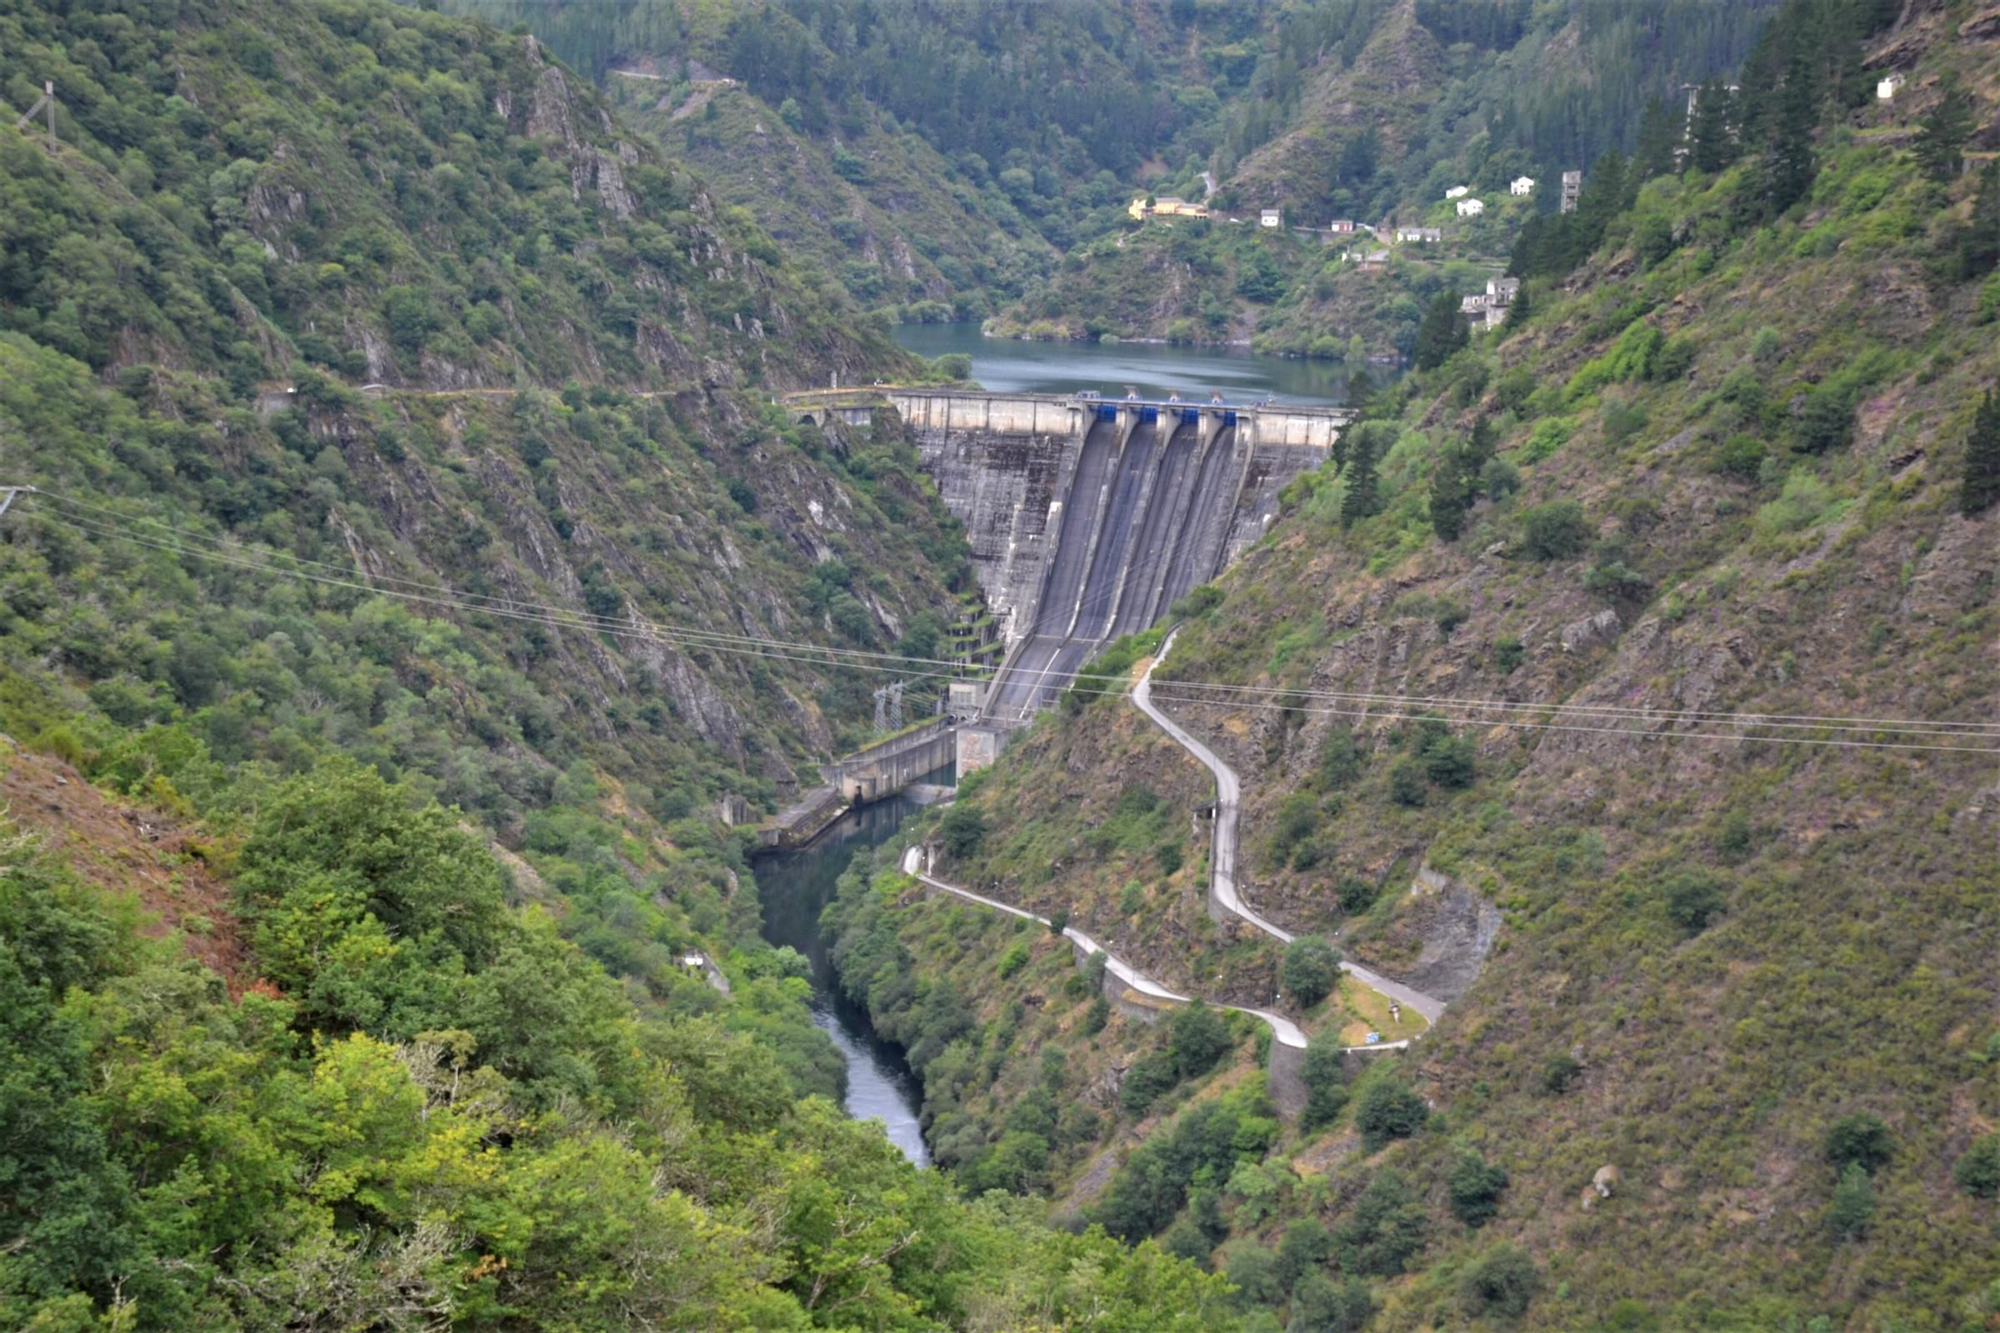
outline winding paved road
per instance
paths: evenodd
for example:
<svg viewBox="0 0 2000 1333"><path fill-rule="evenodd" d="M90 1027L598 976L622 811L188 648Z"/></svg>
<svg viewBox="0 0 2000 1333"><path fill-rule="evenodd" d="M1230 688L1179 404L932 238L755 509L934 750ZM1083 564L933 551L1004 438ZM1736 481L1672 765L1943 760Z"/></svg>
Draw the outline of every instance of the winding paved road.
<svg viewBox="0 0 2000 1333"><path fill-rule="evenodd" d="M1175 1003L1189 1003L1189 998L1162 986L1111 953L1087 935L1072 927L1065 927L1062 934L1088 953L1103 953L1106 959L1106 969L1129 987L1149 996ZM902 866L903 870L926 885L974 903L1008 914L1050 926L1049 920L1031 912L938 880L922 870L922 848L912 846L905 851ZM1217 1005L1259 1018L1270 1026L1276 1039L1286 1046L1304 1050L1308 1043L1306 1034L1291 1020L1269 1012L1236 1005ZM1400 1042L1353 1049L1375 1050L1408 1044Z"/></svg>
<svg viewBox="0 0 2000 1333"><path fill-rule="evenodd" d="M1255 912L1240 897L1234 872L1237 858L1237 829L1241 787L1237 775L1212 751L1152 704L1150 688L1153 669L1164 659L1178 632L1170 633L1130 695L1135 705L1212 772L1217 787L1211 894L1226 909L1281 942L1289 943L1296 937ZM1340 967L1366 985L1422 1015L1428 1023L1435 1024L1445 1011L1445 1002L1412 989L1344 959Z"/></svg>

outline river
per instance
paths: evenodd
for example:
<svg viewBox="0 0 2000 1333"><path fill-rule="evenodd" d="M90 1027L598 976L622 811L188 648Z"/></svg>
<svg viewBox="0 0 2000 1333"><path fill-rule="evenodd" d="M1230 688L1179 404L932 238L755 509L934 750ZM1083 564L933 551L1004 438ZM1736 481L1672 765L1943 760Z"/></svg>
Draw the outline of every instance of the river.
<svg viewBox="0 0 2000 1333"><path fill-rule="evenodd" d="M907 350L930 359L952 352L972 357L972 378L991 392L1064 393L1093 388L1107 397L1123 397L1130 386L1146 398L1164 398L1173 391L1200 402L1219 390L1232 403L1275 397L1277 401L1310 405L1338 405L1346 402L1350 368L1340 362L1268 356L1237 348L1200 348L1147 343L1036 342L983 337L977 322L897 326L895 338ZM1369 365L1368 372L1377 385L1401 375L1399 366Z"/></svg>
<svg viewBox="0 0 2000 1333"><path fill-rule="evenodd" d="M881 1119L891 1140L919 1167L930 1163L918 1116L922 1089L898 1048L876 1036L865 1012L841 993L819 930L819 916L836 892L837 881L856 853L885 841L918 806L901 795L850 811L802 850L761 855L752 862L764 914L764 938L773 945L790 945L812 962L812 1018L828 1034L847 1062L846 1110L856 1119Z"/></svg>

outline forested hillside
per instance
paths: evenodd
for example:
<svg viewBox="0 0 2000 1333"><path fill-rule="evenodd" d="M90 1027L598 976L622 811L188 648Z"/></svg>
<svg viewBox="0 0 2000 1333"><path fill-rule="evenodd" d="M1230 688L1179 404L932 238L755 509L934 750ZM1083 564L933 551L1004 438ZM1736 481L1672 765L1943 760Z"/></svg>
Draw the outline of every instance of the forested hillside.
<svg viewBox="0 0 2000 1333"><path fill-rule="evenodd" d="M941 1142L966 1176L1032 1192L1227 1272L1252 1327L1973 1330L2000 1319L2000 1114L1993 702L2000 687L2000 363L1991 323L2000 311L2000 22L1979 4L1939 3L1832 24L1825 6L1791 3L1746 61L1760 76L1698 126L1685 172L1651 157L1600 163L1578 214L1534 228L1511 256L1527 296L1503 331L1468 336L1453 307L1418 348L1419 372L1375 396L1329 466L1296 482L1273 532L1183 616L1154 693L1242 775L1245 809L1238 885L1258 910L1397 979L1465 988L1412 1051L1331 1075L1299 1128L1239 1134L1256 1065L1245 1036L1206 1061L1178 1034L1091 1013L1066 984L1067 959L887 874L851 885L834 920L869 1003L934 1047L925 1077ZM1036 725L923 836L946 879L1069 920L1203 995L1271 995L1278 951L1207 918L1198 895L1206 780L1119 697L1083 691ZM1092 1109L1097 1138L1046 1108L1051 1088ZM1115 649L1101 679L1123 682L1157 639ZM1307 997L1291 1010L1322 1044L1333 1034ZM1905 76L1891 102L1874 97L1877 75ZM1491 920L1490 953L1464 947Z"/></svg>
<svg viewBox="0 0 2000 1333"><path fill-rule="evenodd" d="M127 7L24 2L0 7L0 86L17 113L57 82L56 143L0 129L0 484L16 488L0 529L0 1211L0 1323L37 1329L398 1328L1211 1327L1219 1283L1160 1253L1049 1232L1017 1205L971 1204L837 1109L843 1064L809 1018L803 959L760 943L757 889L719 798L767 811L825 756L869 733L864 674L740 649L738 635L927 654L964 603L965 545L899 433L825 436L788 425L771 389L913 369L853 308L681 166L666 166L534 40L383 3L161 2Z"/></svg>
<svg viewBox="0 0 2000 1333"><path fill-rule="evenodd" d="M1645 125L1681 115L1684 88L1744 59L1769 4L1474 5L1348 0L1273 5L1105 0L1052 6L991 1L964 7L753 0L704 7L649 0L615 5L452 0L450 7L532 32L604 83L670 156L695 164L787 246L809 257L862 304L909 322L1001 315L996 332L1043 338L1147 337L1206 342L1260 341L1269 350L1328 356L1358 335L1372 352L1408 351L1419 303L1437 283L1420 265L1388 283L1353 284L1317 238L1245 270L1228 254L1242 247L1207 223L1133 229L1124 209L1135 195L1179 195L1241 216L1280 206L1293 224L1422 216L1460 183L1490 195L1524 172L1545 181L1544 195L1477 229L1458 228L1453 259L1504 255L1522 216L1550 208L1559 174L1636 144Z"/></svg>

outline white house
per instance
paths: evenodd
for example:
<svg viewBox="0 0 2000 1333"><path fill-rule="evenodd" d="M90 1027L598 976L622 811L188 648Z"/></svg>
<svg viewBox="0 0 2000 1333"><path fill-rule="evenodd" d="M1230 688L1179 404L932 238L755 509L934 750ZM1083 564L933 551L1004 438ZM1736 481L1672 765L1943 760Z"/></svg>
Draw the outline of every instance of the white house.
<svg viewBox="0 0 2000 1333"><path fill-rule="evenodd" d="M1415 226L1402 226L1395 229L1394 236L1397 243L1436 243L1441 241L1441 229Z"/></svg>
<svg viewBox="0 0 2000 1333"><path fill-rule="evenodd" d="M1489 305L1504 307L1511 304L1519 292L1521 284L1520 279L1511 277L1488 279L1486 286L1486 299Z"/></svg>
<svg viewBox="0 0 2000 1333"><path fill-rule="evenodd" d="M1906 81L1906 76L1901 72L1894 72L1880 79L1877 86L1876 94L1878 101L1891 102Z"/></svg>
<svg viewBox="0 0 2000 1333"><path fill-rule="evenodd" d="M1356 225L1352 219L1333 219L1329 225L1329 230L1336 234L1353 234L1356 229Z"/></svg>
<svg viewBox="0 0 2000 1333"><path fill-rule="evenodd" d="M1277 228L1283 226L1283 217L1281 209L1264 209L1260 211L1259 226L1267 228Z"/></svg>
<svg viewBox="0 0 2000 1333"><path fill-rule="evenodd" d="M1482 214L1484 210L1483 202L1475 198L1460 199L1455 206L1460 217L1475 216Z"/></svg>
<svg viewBox="0 0 2000 1333"><path fill-rule="evenodd" d="M1451 201L1466 197L1470 192L1469 187L1457 186L1446 190L1445 199Z"/></svg>
<svg viewBox="0 0 2000 1333"><path fill-rule="evenodd" d="M1518 197L1531 196L1535 185L1533 178L1522 176L1512 181L1509 187L1511 195Z"/></svg>

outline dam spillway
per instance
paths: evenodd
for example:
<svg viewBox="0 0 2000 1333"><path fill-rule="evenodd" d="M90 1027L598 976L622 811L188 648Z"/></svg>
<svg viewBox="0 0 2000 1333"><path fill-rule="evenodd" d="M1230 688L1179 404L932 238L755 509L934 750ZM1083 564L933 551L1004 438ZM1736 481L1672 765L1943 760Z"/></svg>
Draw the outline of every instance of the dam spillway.
<svg viewBox="0 0 2000 1333"><path fill-rule="evenodd" d="M1350 412L1289 405L1119 401L1092 398L882 388L874 394L894 405L913 433L923 467L937 482L944 504L965 526L975 570L1009 651L981 709L981 721L1006 727L1048 704L1105 642L1150 626L1192 588L1211 579L1266 529L1285 483L1325 462Z"/></svg>

